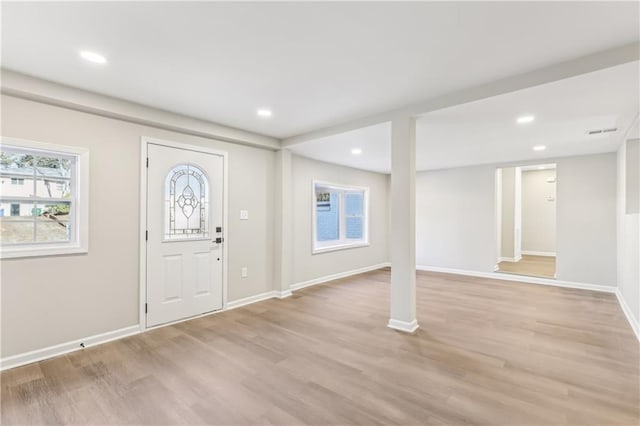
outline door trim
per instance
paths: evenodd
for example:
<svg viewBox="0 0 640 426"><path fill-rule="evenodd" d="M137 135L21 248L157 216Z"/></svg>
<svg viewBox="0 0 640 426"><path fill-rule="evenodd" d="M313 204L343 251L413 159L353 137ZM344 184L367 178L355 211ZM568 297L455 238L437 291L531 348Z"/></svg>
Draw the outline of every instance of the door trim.
<svg viewBox="0 0 640 426"><path fill-rule="evenodd" d="M139 322L141 330L147 330L147 325L145 309L147 289L147 248L146 241L147 219L147 167L148 145L152 144L210 154L218 155L223 157L223 235L225 239L223 246L222 285L223 290L222 303L222 310L227 309L228 283L228 246L226 242L228 235L228 152L201 146L172 141L163 140L150 137L142 136L140 142L140 205L139 228Z"/></svg>

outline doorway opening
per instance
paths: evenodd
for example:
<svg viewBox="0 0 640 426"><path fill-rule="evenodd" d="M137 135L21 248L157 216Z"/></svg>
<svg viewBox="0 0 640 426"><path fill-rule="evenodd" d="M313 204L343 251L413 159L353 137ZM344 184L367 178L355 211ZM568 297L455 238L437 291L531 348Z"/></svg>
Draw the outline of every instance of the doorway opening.
<svg viewBox="0 0 640 426"><path fill-rule="evenodd" d="M497 168L496 173L496 227L497 231L496 258L496 272L533 276L552 279L556 277L556 164L538 164L529 166Z"/></svg>

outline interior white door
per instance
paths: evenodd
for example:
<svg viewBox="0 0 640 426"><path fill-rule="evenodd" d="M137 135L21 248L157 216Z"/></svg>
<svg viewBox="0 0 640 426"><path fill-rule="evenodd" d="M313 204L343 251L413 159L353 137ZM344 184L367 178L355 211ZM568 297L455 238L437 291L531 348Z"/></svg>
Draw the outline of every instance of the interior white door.
<svg viewBox="0 0 640 426"><path fill-rule="evenodd" d="M147 195L147 326L153 326L194 316L223 308L223 199L224 160L223 156L154 144L148 144Z"/></svg>

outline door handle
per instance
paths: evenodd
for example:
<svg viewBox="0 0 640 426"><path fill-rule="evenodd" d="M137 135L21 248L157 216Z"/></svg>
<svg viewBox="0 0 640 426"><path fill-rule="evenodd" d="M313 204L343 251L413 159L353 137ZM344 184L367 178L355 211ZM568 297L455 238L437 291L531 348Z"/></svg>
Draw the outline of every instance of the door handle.
<svg viewBox="0 0 640 426"><path fill-rule="evenodd" d="M214 241L215 243L219 244L223 242L224 240L225 239L221 237L217 237Z"/></svg>

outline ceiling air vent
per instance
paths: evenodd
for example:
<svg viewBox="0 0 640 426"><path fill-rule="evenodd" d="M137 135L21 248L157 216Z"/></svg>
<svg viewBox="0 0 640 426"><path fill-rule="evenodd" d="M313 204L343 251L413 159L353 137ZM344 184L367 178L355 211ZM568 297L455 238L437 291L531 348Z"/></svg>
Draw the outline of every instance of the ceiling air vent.
<svg viewBox="0 0 640 426"><path fill-rule="evenodd" d="M617 128L608 128L604 129L600 129L592 130L587 132L588 135L593 135L605 133L609 133L617 131Z"/></svg>

